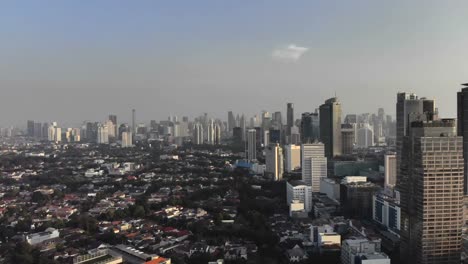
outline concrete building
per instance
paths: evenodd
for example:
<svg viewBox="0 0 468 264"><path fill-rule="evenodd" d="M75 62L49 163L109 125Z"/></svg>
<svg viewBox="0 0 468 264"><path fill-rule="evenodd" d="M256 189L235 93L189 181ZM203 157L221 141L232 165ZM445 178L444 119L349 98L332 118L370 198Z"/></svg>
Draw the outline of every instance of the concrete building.
<svg viewBox="0 0 468 264"><path fill-rule="evenodd" d="M122 132L122 135L121 146L125 148L128 147L132 147L133 145L132 138L133 140L132 132L130 132L124 131L126 132Z"/></svg>
<svg viewBox="0 0 468 264"><path fill-rule="evenodd" d="M462 84L465 87L460 90L457 94L457 135L463 137L463 145L464 167L464 195L468 195L468 83Z"/></svg>
<svg viewBox="0 0 468 264"><path fill-rule="evenodd" d="M337 100L339 99L335 97L327 100L320 107L320 141L324 143L325 147L325 157L330 158L341 155L342 151L341 119L342 112L341 103Z"/></svg>
<svg viewBox="0 0 468 264"><path fill-rule="evenodd" d="M310 212L312 209L312 192L311 187L307 185L302 181L291 181L286 183L287 203L290 206L293 200L298 200L303 203L304 203L304 207L307 212Z"/></svg>
<svg viewBox="0 0 468 264"><path fill-rule="evenodd" d="M384 156L385 182L385 187L389 187L391 188L395 187L396 183L397 175L397 167L396 154L387 154Z"/></svg>
<svg viewBox="0 0 468 264"><path fill-rule="evenodd" d="M434 121L413 121L408 128L408 133L403 139L401 153L402 153L399 179L397 181L397 189L400 193L401 215L401 263L459 263L461 254L463 211L464 198L463 193L464 181L463 138L457 135L455 119L444 119Z"/></svg>
<svg viewBox="0 0 468 264"><path fill-rule="evenodd" d="M265 151L266 163L266 173L267 173L272 176L272 180L278 181L282 180L283 176L284 169L283 166L283 152L281 146L277 143L275 144L270 144L270 145L266 147Z"/></svg>
<svg viewBox="0 0 468 264"><path fill-rule="evenodd" d="M392 191L389 193L382 191L374 194L373 199L373 220L378 223L388 228L388 230L398 236L399 231L401 227L401 210L399 200L399 195Z"/></svg>
<svg viewBox="0 0 468 264"><path fill-rule="evenodd" d="M312 192L320 192L320 183L321 179L327 177L327 159L324 154L325 145L319 142L310 144L302 144L301 149L302 163L301 167L302 171L302 180L308 185L312 187Z"/></svg>
<svg viewBox="0 0 468 264"><path fill-rule="evenodd" d="M301 146L299 145L286 145L284 149L285 151L285 167L287 172L291 172L296 169L300 168L301 164Z"/></svg>
<svg viewBox="0 0 468 264"><path fill-rule="evenodd" d="M325 194L331 199L338 201L340 201L340 184L338 184L335 180L328 178L322 178L320 184L320 192Z"/></svg>
<svg viewBox="0 0 468 264"><path fill-rule="evenodd" d="M372 127L367 123L363 124L362 123L362 127L358 129L357 136L357 147L360 148L366 148L371 147L375 145L374 138L374 133Z"/></svg>
<svg viewBox="0 0 468 264"><path fill-rule="evenodd" d="M341 259L341 264L359 264L363 263L372 264L391 264L390 259L388 256L381 252L381 246L380 241L371 241L367 239L363 238L357 238L355 239L347 239L342 242Z"/></svg>
<svg viewBox="0 0 468 264"><path fill-rule="evenodd" d="M250 161L256 161L257 148L256 131L255 129L249 129L247 132L247 147L246 151L247 155L247 159Z"/></svg>
<svg viewBox="0 0 468 264"><path fill-rule="evenodd" d="M341 128L342 140L342 154L345 155L349 155L353 153L354 146L356 134L355 133L355 128L356 127L351 124L342 124Z"/></svg>
<svg viewBox="0 0 468 264"><path fill-rule="evenodd" d="M43 232L36 233L28 235L26 235L25 239L27 243L33 246L39 244L48 240L54 239L59 237L60 233L57 229L52 228L48 228Z"/></svg>
<svg viewBox="0 0 468 264"><path fill-rule="evenodd" d="M318 113L311 113L307 112L302 114L301 119L301 125L300 129L301 141L303 143L311 143L319 139L319 134L320 130L319 125L319 117Z"/></svg>
<svg viewBox="0 0 468 264"><path fill-rule="evenodd" d="M203 136L203 127L201 123L196 123L194 126L194 131L193 129L194 134L193 139L194 137L194 144L199 145L203 144L204 143Z"/></svg>
<svg viewBox="0 0 468 264"><path fill-rule="evenodd" d="M370 182L364 182L360 180L354 180L363 177L346 177L342 182L340 188L340 202L342 206L343 215L349 218L372 219L372 209L373 195L379 190L378 186Z"/></svg>
<svg viewBox="0 0 468 264"><path fill-rule="evenodd" d="M97 135L97 143L100 144L108 144L109 142L109 137L108 130L109 132L107 125L103 124L99 124L98 126Z"/></svg>

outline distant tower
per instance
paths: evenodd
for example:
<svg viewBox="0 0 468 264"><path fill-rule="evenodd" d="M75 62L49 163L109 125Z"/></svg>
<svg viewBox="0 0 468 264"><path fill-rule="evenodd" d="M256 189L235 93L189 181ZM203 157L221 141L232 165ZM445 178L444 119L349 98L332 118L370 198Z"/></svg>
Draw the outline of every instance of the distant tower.
<svg viewBox="0 0 468 264"><path fill-rule="evenodd" d="M135 133L136 129L136 122L135 124L136 120L135 113L135 109L132 109L132 133Z"/></svg>
<svg viewBox="0 0 468 264"><path fill-rule="evenodd" d="M294 107L293 103L287 103L287 123L286 132L286 136L290 137L291 135L291 130L294 125Z"/></svg>
<svg viewBox="0 0 468 264"><path fill-rule="evenodd" d="M307 112L302 114L301 119L301 142L304 143L309 143L313 142L319 138L319 118L318 113L309 113Z"/></svg>
<svg viewBox="0 0 468 264"><path fill-rule="evenodd" d="M254 129L249 129L247 132L247 159L250 161L256 161L256 144L257 146L256 139L256 130Z"/></svg>
<svg viewBox="0 0 468 264"><path fill-rule="evenodd" d="M118 134L117 117L116 115L109 115L109 120L113 123L114 127L114 136L116 137Z"/></svg>
<svg viewBox="0 0 468 264"><path fill-rule="evenodd" d="M122 132L122 137L121 146L124 148L131 147L133 146L132 137L132 132L129 132L126 131Z"/></svg>
<svg viewBox="0 0 468 264"><path fill-rule="evenodd" d="M392 154L386 154L384 158L385 179L385 187L388 187L393 188L396 184L396 174L397 176L396 167L396 156L393 152Z"/></svg>
<svg viewBox="0 0 468 264"><path fill-rule="evenodd" d="M109 142L109 138L108 129L107 125L103 124L99 124L98 126L97 133L97 143L100 144L108 144Z"/></svg>
<svg viewBox="0 0 468 264"><path fill-rule="evenodd" d="M339 99L335 97L327 100L320 107L320 136L321 142L323 142L325 146L325 154L327 158L332 158L341 155L342 148L341 127L341 113L342 115L341 103L337 100Z"/></svg>
<svg viewBox="0 0 468 264"><path fill-rule="evenodd" d="M193 136L194 140L194 144L199 145L203 144L203 126L202 124L197 122L194 127L194 134Z"/></svg>
<svg viewBox="0 0 468 264"><path fill-rule="evenodd" d="M342 140L342 154L344 155L348 155L353 153L353 149L356 135L355 134L355 129L353 125L354 124L348 124L344 123L346 124L342 124L341 128Z"/></svg>
<svg viewBox="0 0 468 264"><path fill-rule="evenodd" d="M277 143L273 143L268 146L267 146L265 150L266 154L266 172L271 175L272 175L273 180L278 181L282 180L283 176L283 152L281 146Z"/></svg>

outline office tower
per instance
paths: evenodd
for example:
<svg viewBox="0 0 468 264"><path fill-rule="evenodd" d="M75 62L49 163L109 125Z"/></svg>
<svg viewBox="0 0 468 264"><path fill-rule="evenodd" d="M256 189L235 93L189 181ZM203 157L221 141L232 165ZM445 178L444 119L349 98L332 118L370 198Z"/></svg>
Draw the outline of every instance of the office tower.
<svg viewBox="0 0 468 264"><path fill-rule="evenodd" d="M423 98L419 99L417 95L412 93L401 92L397 94L396 115L396 141L397 163L397 172L400 173L400 166L402 154L401 151L404 137L408 135L409 128L409 124L414 121L419 120L433 120L427 117L432 117L432 113L425 113L425 111L430 111L431 101ZM432 102L432 108L434 105Z"/></svg>
<svg viewBox="0 0 468 264"><path fill-rule="evenodd" d="M357 147L360 148L367 148L373 146L374 146L374 133L370 125L366 123L367 124L363 124L361 128L358 129L357 140Z"/></svg>
<svg viewBox="0 0 468 264"><path fill-rule="evenodd" d="M125 148L134 146L133 145L132 138L132 132L127 131L123 131L122 134L121 147Z"/></svg>
<svg viewBox="0 0 468 264"><path fill-rule="evenodd" d="M116 138L118 134L117 118L117 116L115 115L109 115L109 119L112 123L114 128L113 137Z"/></svg>
<svg viewBox="0 0 468 264"><path fill-rule="evenodd" d="M100 144L108 144L109 142L109 133L108 135L109 130L107 126L108 125L102 124L98 124L97 137L97 143Z"/></svg>
<svg viewBox="0 0 468 264"><path fill-rule="evenodd" d="M463 180L464 176L463 153L463 138L457 135L455 119L442 119L433 121L414 121L408 124L408 134L404 136L401 152L403 156L401 157L400 174L397 180L397 188L400 192L401 216L401 261L405 263L435 263L439 264L460 263L462 239L463 213Z"/></svg>
<svg viewBox="0 0 468 264"><path fill-rule="evenodd" d="M199 145L203 144L203 127L201 123L197 122L194 126L194 144Z"/></svg>
<svg viewBox="0 0 468 264"><path fill-rule="evenodd" d="M132 131L130 132L135 133L136 131L136 113L135 109L132 109Z"/></svg>
<svg viewBox="0 0 468 264"><path fill-rule="evenodd" d="M373 197L373 206L372 204L373 212L373 220L385 227L393 234L398 235L401 227L401 210L399 202L399 197L395 194L397 193L390 190L384 190L376 193Z"/></svg>
<svg viewBox="0 0 468 264"><path fill-rule="evenodd" d="M270 143L270 130L265 130L263 134L263 146L267 147Z"/></svg>
<svg viewBox="0 0 468 264"><path fill-rule="evenodd" d="M221 144L221 134L222 128L220 124L220 122L219 124L218 122L214 124L214 144L217 145Z"/></svg>
<svg viewBox="0 0 468 264"><path fill-rule="evenodd" d="M242 134L242 130L241 127L234 127L233 132L233 141L234 145L238 146L242 146L243 138Z"/></svg>
<svg viewBox="0 0 468 264"><path fill-rule="evenodd" d="M215 130L213 120L210 120L208 125L207 128L207 144L213 145L215 140Z"/></svg>
<svg viewBox="0 0 468 264"><path fill-rule="evenodd" d="M272 121L273 125L276 129L280 129L282 126L282 115L280 111L276 111L278 112L274 112L272 116Z"/></svg>
<svg viewBox="0 0 468 264"><path fill-rule="evenodd" d="M86 138L88 142L97 142L97 140L98 134L97 136L98 130L98 123L94 123L88 122L86 124Z"/></svg>
<svg viewBox="0 0 468 264"><path fill-rule="evenodd" d="M324 144L319 142L314 142L316 143L304 144L301 145L301 154L302 160L301 164L302 172L302 180L308 185L312 187L312 192L320 192L320 183L321 179L327 177L327 160L325 156L325 148Z"/></svg>
<svg viewBox="0 0 468 264"><path fill-rule="evenodd" d="M300 134L299 129L297 126L293 126L291 129L291 133L289 137L289 140L290 144L300 144L301 142Z"/></svg>
<svg viewBox="0 0 468 264"><path fill-rule="evenodd" d="M247 159L250 161L256 161L256 157L257 141L257 135L256 137L257 131L254 129L249 129L247 132Z"/></svg>
<svg viewBox="0 0 468 264"><path fill-rule="evenodd" d="M284 149L285 149L285 167L287 172L291 172L301 166L301 146L299 145L286 145Z"/></svg>
<svg viewBox="0 0 468 264"><path fill-rule="evenodd" d="M294 107L293 103L287 103L287 117L286 132L286 136L289 137L291 136L291 130L294 125ZM289 141L288 143L290 143Z"/></svg>
<svg viewBox="0 0 468 264"><path fill-rule="evenodd" d="M281 147L278 143L274 143L267 146L265 150L266 154L265 153L266 161L266 173L267 173L272 176L273 180L278 181L282 180L283 176L283 151Z"/></svg>
<svg viewBox="0 0 468 264"><path fill-rule="evenodd" d="M310 212L312 209L312 193L311 186L307 185L305 182L296 180L295 181L291 181L287 182L286 186L287 196L287 204L290 206L293 201L294 200L298 200L303 203L304 203L304 208L306 212Z"/></svg>
<svg viewBox="0 0 468 264"><path fill-rule="evenodd" d="M468 195L468 83L463 84L464 88L463 87L459 93L458 91L457 98L457 122L458 120L457 129L457 135L463 137L463 145L464 167L464 195Z"/></svg>
<svg viewBox="0 0 468 264"><path fill-rule="evenodd" d="M342 112L341 107L341 103L337 100L339 99L335 97L327 100L320 107L320 136L321 142L323 142L325 146L325 157L330 158L341 155L342 146L341 129L341 116Z"/></svg>
<svg viewBox="0 0 468 264"><path fill-rule="evenodd" d="M396 154L392 153L390 154L385 154L384 158L385 178L385 186L393 188L396 184L397 173L396 160Z"/></svg>
<svg viewBox="0 0 468 264"><path fill-rule="evenodd" d="M40 139L43 138L42 129L42 124L40 123L34 123L34 136L36 139Z"/></svg>
<svg viewBox="0 0 468 264"><path fill-rule="evenodd" d="M53 122L48 128L48 140L53 142L58 143L62 141L62 132L60 127L58 127L57 122Z"/></svg>
<svg viewBox="0 0 468 264"><path fill-rule="evenodd" d="M239 122L239 127L241 128L242 134L242 140L244 141L246 140L245 136L246 138L246 122L244 114L242 114L242 115Z"/></svg>
<svg viewBox="0 0 468 264"><path fill-rule="evenodd" d="M341 125L342 143L342 154L344 155L348 155L353 153L354 144L355 140L355 129L353 125L351 124L346 124L346 123Z"/></svg>
<svg viewBox="0 0 468 264"><path fill-rule="evenodd" d="M231 134L234 128L235 126L236 128L236 124L233 112L231 111L229 111L228 114L228 133Z"/></svg>
<svg viewBox="0 0 468 264"><path fill-rule="evenodd" d="M112 120L107 120L105 123L106 128L107 126L108 132L108 136L110 141L116 139L116 127Z"/></svg>
<svg viewBox="0 0 468 264"><path fill-rule="evenodd" d="M269 132L269 143L281 143L281 130L279 129L270 129Z"/></svg>
<svg viewBox="0 0 468 264"><path fill-rule="evenodd" d="M48 123L43 123L42 126L42 139L48 140L46 139L48 139L48 135L49 125Z"/></svg>
<svg viewBox="0 0 468 264"><path fill-rule="evenodd" d="M340 202L342 206L342 212L345 217L350 218L356 218L360 219L363 218L368 219L372 219L372 213L373 195L379 190L379 186L367 181L367 177L357 176L346 176L342 181L340 187Z"/></svg>
<svg viewBox="0 0 468 264"><path fill-rule="evenodd" d="M71 132L71 137L73 142L80 142L81 140L81 129L79 128L73 128Z"/></svg>
<svg viewBox="0 0 468 264"><path fill-rule="evenodd" d="M267 111L263 111L262 113L262 117L261 122L262 120L261 127L264 131L265 130L270 128L271 122L271 116L269 112Z"/></svg>
<svg viewBox="0 0 468 264"><path fill-rule="evenodd" d="M318 113L309 113L307 112L302 114L301 120L301 124L300 128L301 140L302 143L309 143L313 142L318 139L319 139L319 117Z"/></svg>
<svg viewBox="0 0 468 264"><path fill-rule="evenodd" d="M34 121L30 120L28 120L27 123L27 136L32 137L34 137Z"/></svg>
<svg viewBox="0 0 468 264"><path fill-rule="evenodd" d="M122 140L122 133L125 132L131 132L131 128L125 123L123 123L119 126L118 131L118 139L121 140Z"/></svg>

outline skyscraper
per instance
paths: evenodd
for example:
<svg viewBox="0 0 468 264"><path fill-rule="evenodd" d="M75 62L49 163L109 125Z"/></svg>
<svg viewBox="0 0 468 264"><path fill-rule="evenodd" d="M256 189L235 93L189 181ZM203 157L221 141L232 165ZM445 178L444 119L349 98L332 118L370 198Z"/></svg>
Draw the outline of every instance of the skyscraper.
<svg viewBox="0 0 468 264"><path fill-rule="evenodd" d="M321 179L327 177L327 159L324 154L325 154L325 148L324 144L319 142L308 144L302 144L301 148L302 154L302 180L308 185L312 187L312 192L320 192L320 183Z"/></svg>
<svg viewBox="0 0 468 264"><path fill-rule="evenodd" d="M463 156L463 138L456 135L456 121L452 118L433 121L414 121L408 124L408 134L403 138L400 174L397 183L397 188L400 192L401 198L401 252L402 262L409 263L438 263L460 263L461 240L463 216L463 179L464 175Z"/></svg>
<svg viewBox="0 0 468 264"><path fill-rule="evenodd" d="M255 161L256 159L256 150L257 146L256 133L257 131L254 129L249 129L247 132L247 159L250 161Z"/></svg>
<svg viewBox="0 0 468 264"><path fill-rule="evenodd" d="M233 112L232 111L228 111L228 133L231 134L233 129L234 129L235 126L236 128L236 124Z"/></svg>
<svg viewBox="0 0 468 264"><path fill-rule="evenodd" d="M194 140L194 144L199 145L203 144L203 128L202 124L197 122L194 126L194 134L193 136Z"/></svg>
<svg viewBox="0 0 468 264"><path fill-rule="evenodd" d="M313 142L318 139L319 139L319 118L318 113L311 113L307 112L302 114L301 119L301 132L300 130L301 138L301 142L304 143L309 143Z"/></svg>
<svg viewBox="0 0 468 264"><path fill-rule="evenodd" d="M463 145L464 167L464 194L468 196L468 83L463 84L464 88L463 87L459 93L458 91L457 98L458 105L457 114L458 119L457 130L457 135L463 137Z"/></svg>
<svg viewBox="0 0 468 264"><path fill-rule="evenodd" d="M103 124L98 124L97 135L97 143L100 144L108 144L109 142L109 131L107 125Z"/></svg>
<svg viewBox="0 0 468 264"><path fill-rule="evenodd" d="M34 123L35 125L34 121L30 120L28 120L27 123L27 136L32 137L34 136Z"/></svg>
<svg viewBox="0 0 468 264"><path fill-rule="evenodd" d="M266 159L266 172L272 175L273 180L277 181L282 180L283 176L283 151L281 147L278 143L273 143L269 145L268 145L265 150L266 154L265 153Z"/></svg>
<svg viewBox="0 0 468 264"><path fill-rule="evenodd" d="M353 153L354 144L355 140L355 130L353 125L351 124L342 124L341 128L342 138L342 154L344 155L348 155Z"/></svg>
<svg viewBox="0 0 468 264"><path fill-rule="evenodd" d="M130 132L124 131L123 133L122 131L122 136L121 147L125 148L134 146L133 145L132 138L132 132Z"/></svg>
<svg viewBox="0 0 468 264"><path fill-rule="evenodd" d="M117 116L115 115L109 115L109 119L112 123L114 126L114 131L113 133L114 137L117 137L118 133L117 118Z"/></svg>
<svg viewBox="0 0 468 264"><path fill-rule="evenodd" d="M132 131L130 132L135 133L136 133L136 113L135 109L132 109Z"/></svg>
<svg viewBox="0 0 468 264"><path fill-rule="evenodd" d="M291 172L297 168L301 167L301 146L299 145L286 145L284 149L285 149L285 164L286 170L287 172Z"/></svg>
<svg viewBox="0 0 468 264"><path fill-rule="evenodd" d="M294 107L293 103L287 103L287 117L286 132L286 136L289 137L291 136L291 130L294 125ZM289 140L288 143L290 143Z"/></svg>
<svg viewBox="0 0 468 264"><path fill-rule="evenodd" d="M330 158L341 155L342 148L341 127L341 117L342 113L341 104L338 100L339 99L335 97L327 100L320 107L320 136L321 142L323 142L325 146L325 157Z"/></svg>

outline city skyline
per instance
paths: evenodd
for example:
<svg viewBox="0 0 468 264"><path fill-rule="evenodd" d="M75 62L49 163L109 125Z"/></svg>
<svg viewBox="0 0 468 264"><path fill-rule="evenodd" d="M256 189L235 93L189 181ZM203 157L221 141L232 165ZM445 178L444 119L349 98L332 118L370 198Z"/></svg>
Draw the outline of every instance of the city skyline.
<svg viewBox="0 0 468 264"><path fill-rule="evenodd" d="M182 116L188 113L208 113L224 117L226 111L231 110L251 115L262 110L283 110L286 102L294 102L296 113L311 112L327 98L337 95L343 103L343 113L361 113L384 107L388 113L394 115L393 100L375 100L379 98L393 98L398 91L408 91L436 98L441 110L441 116L456 117L456 99L450 91L456 92L464 81L464 69L468 66L466 46L468 39L460 26L468 22L463 12L468 3L454 2L449 6L436 1L393 1L389 3L377 3L370 1L358 1L353 3L319 2L299 2L294 5L274 1L243 4L239 3L220 4L212 1L205 1L195 4L141 2L137 4L123 3L117 6L108 1L97 3L66 3L56 2L52 6L32 2L2 3L0 21L5 27L3 31L4 40L0 49L0 87L5 94L0 101L0 119L3 125L18 125L28 119L79 122L83 120L93 120L112 112L124 120L130 120L130 110L135 107L139 120L163 119L171 114ZM354 100L346 99L357 94L362 97Z"/></svg>

